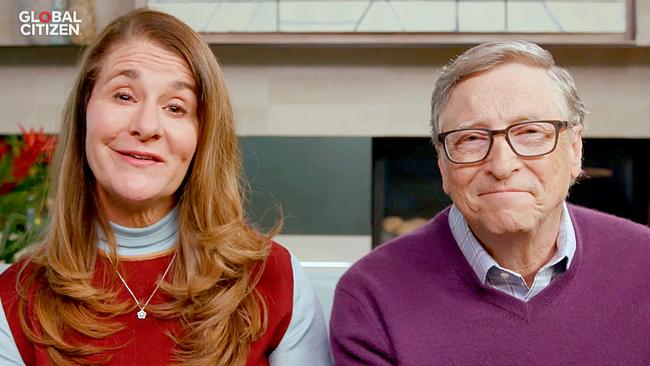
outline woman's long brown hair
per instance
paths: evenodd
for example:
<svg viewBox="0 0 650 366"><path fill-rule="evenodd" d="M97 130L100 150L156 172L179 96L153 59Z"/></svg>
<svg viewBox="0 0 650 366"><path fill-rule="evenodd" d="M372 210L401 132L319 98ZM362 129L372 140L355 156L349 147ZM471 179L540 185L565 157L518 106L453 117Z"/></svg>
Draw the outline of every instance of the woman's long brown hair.
<svg viewBox="0 0 650 366"><path fill-rule="evenodd" d="M240 156L233 120L232 108L219 66L208 45L197 33L173 16L151 10L139 9L114 20L85 52L78 77L64 109L57 150L51 172L51 190L50 225L41 246L25 263L18 277L17 285L21 326L31 341L45 347L53 364L64 365L85 364L106 350L87 344L72 343L70 334L98 339L109 337L125 327L111 318L133 308L133 303L114 303L116 288L94 288L93 278L97 256L97 222L107 235L111 258L118 263L115 241L95 193L95 180L85 156L86 114L87 103L106 56L116 47L133 40L150 41L184 58L196 82L199 128L197 149L187 174L176 195L179 212L179 247L171 281L160 288L172 297L172 301L152 307L151 311L159 317L178 319L182 326L180 334L168 334L174 339L176 360L185 365L245 365L251 342L262 336L266 326L265 303L255 288L262 266L270 251L270 237L279 230L280 224L266 234L258 233L245 222Z"/></svg>

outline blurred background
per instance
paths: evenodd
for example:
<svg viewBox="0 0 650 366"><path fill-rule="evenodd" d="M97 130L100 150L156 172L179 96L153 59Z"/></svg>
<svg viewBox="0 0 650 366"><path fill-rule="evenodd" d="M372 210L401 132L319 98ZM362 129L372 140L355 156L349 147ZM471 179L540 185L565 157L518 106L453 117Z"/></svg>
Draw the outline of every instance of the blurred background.
<svg viewBox="0 0 650 366"><path fill-rule="evenodd" d="M650 1L644 0L329 0L111 0L0 0L0 180L0 260L11 261L22 245L31 240L30 232L47 224L47 214L37 209L47 187L42 184L49 153L54 146L62 107L77 72L77 61L86 44L113 19L137 7L147 6L174 14L202 33L222 65L234 106L246 173L250 184L248 211L253 223L268 229L277 219L280 207L285 217L285 228L278 240L290 249L314 275L315 285L327 288L348 265L388 239L414 229L451 203L442 191L433 149L428 138L429 100L440 66L467 48L486 40L524 39L541 44L552 52L557 62L571 71L588 110L584 164L587 177L574 187L568 200L649 225L650 203ZM56 11L74 13L76 18L60 20L66 35L40 34L34 26Z"/></svg>

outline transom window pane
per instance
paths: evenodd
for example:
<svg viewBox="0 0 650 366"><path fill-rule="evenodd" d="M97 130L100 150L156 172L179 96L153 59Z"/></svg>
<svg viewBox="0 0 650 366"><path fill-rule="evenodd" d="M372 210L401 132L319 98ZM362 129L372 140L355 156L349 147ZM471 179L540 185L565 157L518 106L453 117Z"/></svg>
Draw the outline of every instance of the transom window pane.
<svg viewBox="0 0 650 366"><path fill-rule="evenodd" d="M442 32L453 33L476 32L491 33L495 32L536 33L624 33L626 29L626 0L308 0L205 0L201 1L177 0L148 0L148 6L176 15L199 31L209 33L240 32L306 32L383 33Z"/></svg>

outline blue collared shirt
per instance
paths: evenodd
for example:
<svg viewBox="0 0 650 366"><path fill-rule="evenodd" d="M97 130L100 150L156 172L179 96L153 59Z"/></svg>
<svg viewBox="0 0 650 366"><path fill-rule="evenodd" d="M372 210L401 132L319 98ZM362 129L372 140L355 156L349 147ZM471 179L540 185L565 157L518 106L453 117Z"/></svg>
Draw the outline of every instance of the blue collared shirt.
<svg viewBox="0 0 650 366"><path fill-rule="evenodd" d="M575 231L565 202L564 204L556 244L556 251L550 261L541 268L535 276L532 286L528 287L522 275L513 271L500 266L486 251L473 234L461 212L453 204L448 218L451 231L461 251L479 279L482 283L523 301L528 301L549 285L553 279L567 270L575 253L576 245Z"/></svg>

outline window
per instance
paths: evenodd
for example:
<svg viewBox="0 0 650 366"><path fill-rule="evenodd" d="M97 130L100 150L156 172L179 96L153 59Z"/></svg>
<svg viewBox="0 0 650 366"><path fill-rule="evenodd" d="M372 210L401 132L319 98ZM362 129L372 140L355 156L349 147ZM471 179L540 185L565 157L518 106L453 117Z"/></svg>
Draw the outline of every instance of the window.
<svg viewBox="0 0 650 366"><path fill-rule="evenodd" d="M278 42L294 40L300 42L294 36L298 34L313 36L303 39L303 43L317 43L324 40L333 40L332 35L339 35L340 43L355 43L362 39L358 36L362 35L370 42L418 42L443 43L447 40L464 40L453 35L521 34L525 36L533 34L556 35L578 35L584 39L595 39L594 35L600 35L603 40L620 40L631 39L631 0L347 0L208 0L201 1L174 0L148 0L146 4L150 7L176 15L200 32L211 35L208 39L217 43L230 41L248 43L253 40L274 39Z"/></svg>

